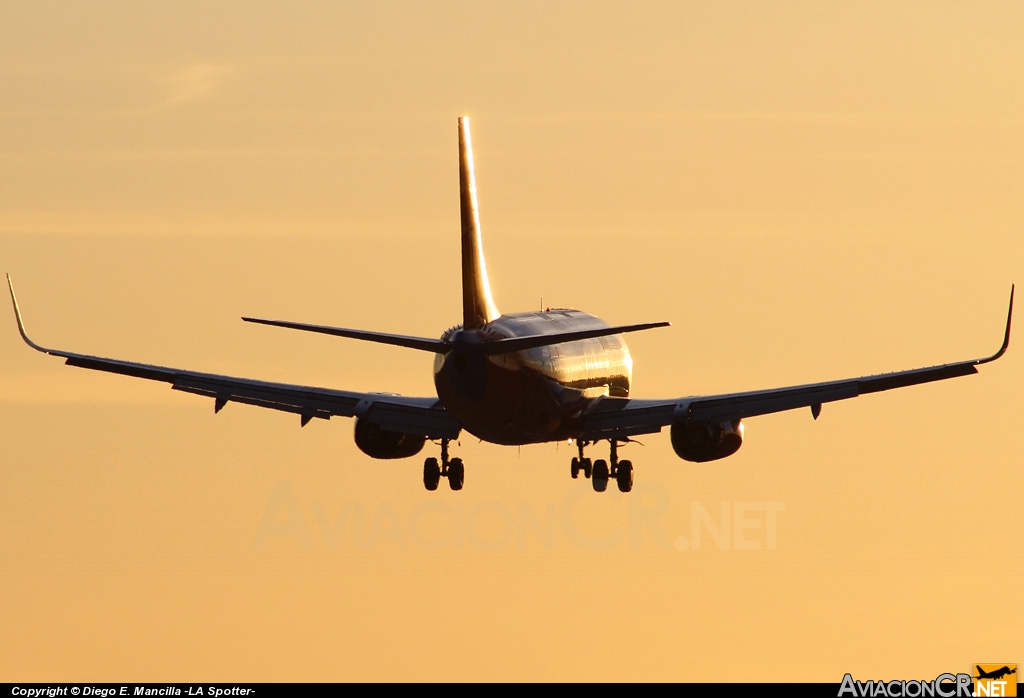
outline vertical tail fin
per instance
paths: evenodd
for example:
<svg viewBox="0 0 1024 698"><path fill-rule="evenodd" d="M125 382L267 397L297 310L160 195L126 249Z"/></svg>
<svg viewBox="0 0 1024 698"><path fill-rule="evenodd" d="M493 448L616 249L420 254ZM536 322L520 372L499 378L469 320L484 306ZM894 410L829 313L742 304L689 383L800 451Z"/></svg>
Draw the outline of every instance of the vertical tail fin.
<svg viewBox="0 0 1024 698"><path fill-rule="evenodd" d="M463 325L466 330L476 328L495 320L500 314L495 305L491 294L482 245L474 171L469 121L468 117L460 117L458 121L459 131L459 147L461 226L463 301Z"/></svg>

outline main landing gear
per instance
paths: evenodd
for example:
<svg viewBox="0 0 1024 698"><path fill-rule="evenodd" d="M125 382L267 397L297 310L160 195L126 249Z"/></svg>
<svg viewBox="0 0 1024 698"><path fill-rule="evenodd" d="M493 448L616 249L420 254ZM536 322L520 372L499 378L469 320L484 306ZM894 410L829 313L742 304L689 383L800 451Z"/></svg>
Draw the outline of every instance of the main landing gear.
<svg viewBox="0 0 1024 698"><path fill-rule="evenodd" d="M610 438L610 463L602 459L591 462L589 458L584 457L583 448L590 443L582 440L577 441L579 456L572 459L571 464L571 475L573 479L577 479L581 471L585 477L591 479L594 490L601 493L607 489L609 479L614 478L620 492L630 492L633 484L633 467L630 460L618 460L618 440Z"/></svg>
<svg viewBox="0 0 1024 698"><path fill-rule="evenodd" d="M440 465L437 458L430 457L425 460L424 464L423 479L425 488L430 491L434 491L438 488L441 477L447 477L451 489L457 491L463 489L465 469L462 459L456 457L449 460L448 453L449 439L441 439L441 460Z"/></svg>

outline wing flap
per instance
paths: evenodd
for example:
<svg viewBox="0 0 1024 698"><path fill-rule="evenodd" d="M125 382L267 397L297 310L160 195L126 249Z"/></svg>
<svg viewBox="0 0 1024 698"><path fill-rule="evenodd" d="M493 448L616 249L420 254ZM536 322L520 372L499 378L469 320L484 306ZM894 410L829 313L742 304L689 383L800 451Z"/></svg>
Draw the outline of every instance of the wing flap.
<svg viewBox="0 0 1024 698"><path fill-rule="evenodd" d="M592 409L583 416L584 429L579 438L591 441L612 437L619 438L659 432L663 426L671 423L676 406L675 402L606 397L599 400Z"/></svg>
<svg viewBox="0 0 1024 698"><path fill-rule="evenodd" d="M689 402L688 408L685 413L687 418L697 421L717 422L761 415L856 397L859 393L858 386L855 380L831 386L808 386L782 390L775 392L769 391L718 398L705 399L697 398Z"/></svg>
<svg viewBox="0 0 1024 698"><path fill-rule="evenodd" d="M697 397L688 400L685 415L695 421L717 422L756 416L817 405L855 397L861 395L958 377L977 373L976 361L964 362L833 382L705 398Z"/></svg>
<svg viewBox="0 0 1024 698"><path fill-rule="evenodd" d="M284 388L280 386L256 385L235 380L208 380L185 374L175 379L171 388L180 391L214 398L221 407L228 402L235 402L288 412L304 416L328 419L332 416L353 416L353 406L359 401L354 397L345 397L331 401L318 399L307 390L296 387Z"/></svg>
<svg viewBox="0 0 1024 698"><path fill-rule="evenodd" d="M460 426L449 413L440 406L439 402L427 409L393 402L379 401L372 405L366 415L366 419L386 430L425 436L432 439L446 438L453 439L459 436Z"/></svg>
<svg viewBox="0 0 1024 698"><path fill-rule="evenodd" d="M865 378L858 381L860 394L876 392L941 380L978 373L976 365L984 361L970 361L961 363L952 364L891 374L886 374Z"/></svg>
<svg viewBox="0 0 1024 698"><path fill-rule="evenodd" d="M176 374L173 369L143 364L68 353L51 350L41 350L49 354L66 358L67 365L115 373L152 380L172 382Z"/></svg>

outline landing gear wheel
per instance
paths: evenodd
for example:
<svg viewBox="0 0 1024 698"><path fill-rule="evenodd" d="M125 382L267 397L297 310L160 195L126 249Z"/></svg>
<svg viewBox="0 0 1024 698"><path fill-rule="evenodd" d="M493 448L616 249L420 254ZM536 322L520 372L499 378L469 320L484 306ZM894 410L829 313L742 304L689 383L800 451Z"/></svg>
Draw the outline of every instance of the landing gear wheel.
<svg viewBox="0 0 1024 698"><path fill-rule="evenodd" d="M456 491L463 489L464 479L464 465L462 459L458 458L454 458L449 462L448 475L448 479L451 490Z"/></svg>
<svg viewBox="0 0 1024 698"><path fill-rule="evenodd" d="M608 464L603 460L598 460L593 463L592 480L593 489L597 492L604 492L607 488L609 476Z"/></svg>
<svg viewBox="0 0 1024 698"><path fill-rule="evenodd" d="M429 491L435 491L438 487L441 475L440 467L437 459L432 457L425 460L423 474L423 480L425 488Z"/></svg>
<svg viewBox="0 0 1024 698"><path fill-rule="evenodd" d="M631 461L627 460L619 461L616 475L616 479L619 491L625 493L631 491L633 483L633 467Z"/></svg>
<svg viewBox="0 0 1024 698"><path fill-rule="evenodd" d="M580 462L578 458L574 457L571 462L571 476L573 479L577 479L579 475L580 469Z"/></svg>
<svg viewBox="0 0 1024 698"><path fill-rule="evenodd" d="M592 475L592 464L591 459L587 458L582 460L581 466L584 473L585 478L590 479Z"/></svg>

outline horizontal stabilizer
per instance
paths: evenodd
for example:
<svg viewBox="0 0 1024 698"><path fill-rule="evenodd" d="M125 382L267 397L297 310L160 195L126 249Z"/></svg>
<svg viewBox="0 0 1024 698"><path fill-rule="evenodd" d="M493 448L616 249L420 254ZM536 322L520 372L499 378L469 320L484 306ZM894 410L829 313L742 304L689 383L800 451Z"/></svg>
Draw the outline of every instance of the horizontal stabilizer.
<svg viewBox="0 0 1024 698"><path fill-rule="evenodd" d="M437 353L445 353L451 350L450 344L434 339L392 334L308 324L243 317L244 321L254 323L320 333L330 335L375 342Z"/></svg>
<svg viewBox="0 0 1024 698"><path fill-rule="evenodd" d="M624 326L601 328L552 334L533 335L521 337L515 337L483 342L479 346L479 350L486 355L494 355L508 353L557 344L660 327L671 326L670 322L658 322Z"/></svg>
<svg viewBox="0 0 1024 698"><path fill-rule="evenodd" d="M496 355L510 353L539 347L660 327L671 326L670 322L658 322L624 326L600 328L551 334L545 334L506 338L481 342L474 347L485 355ZM443 354L450 352L453 348L453 343L434 339L308 324L244 317L244 321L254 323L320 333L348 338L370 341Z"/></svg>

